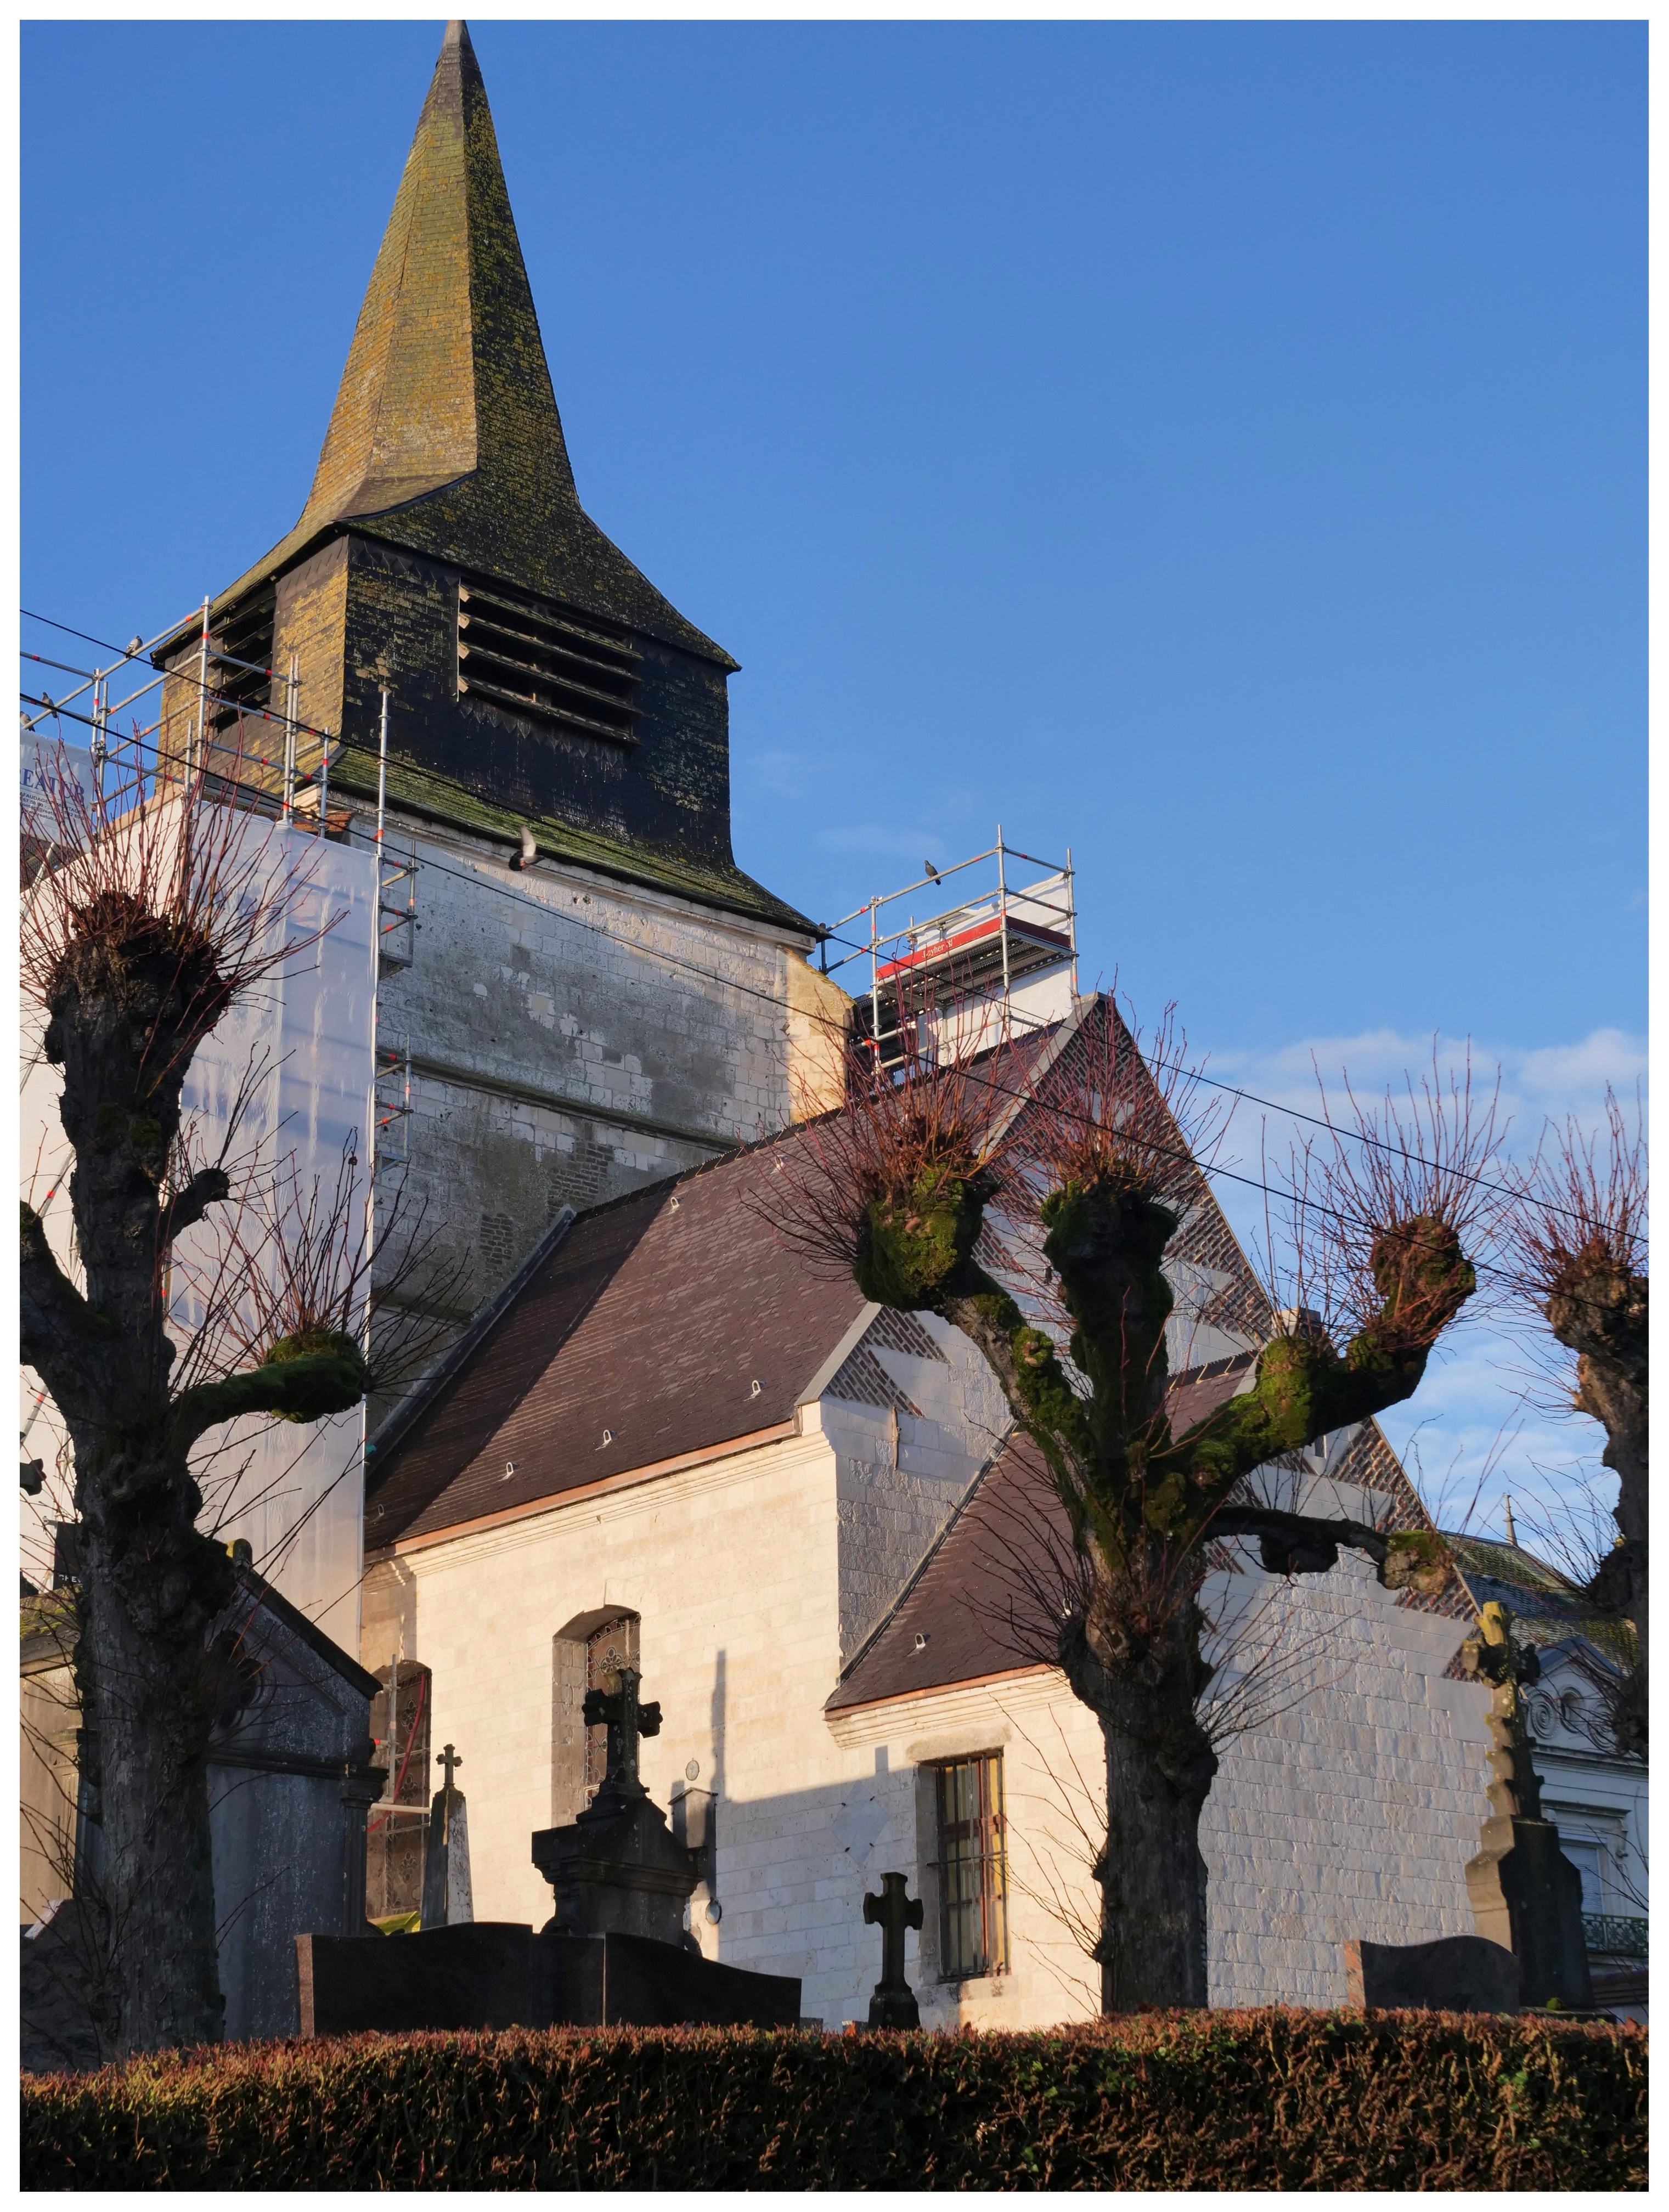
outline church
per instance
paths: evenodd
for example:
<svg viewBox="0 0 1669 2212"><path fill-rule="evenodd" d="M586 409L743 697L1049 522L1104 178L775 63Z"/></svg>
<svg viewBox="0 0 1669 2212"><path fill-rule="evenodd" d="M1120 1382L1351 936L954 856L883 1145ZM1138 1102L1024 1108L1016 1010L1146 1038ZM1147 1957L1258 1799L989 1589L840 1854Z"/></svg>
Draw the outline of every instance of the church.
<svg viewBox="0 0 1669 2212"><path fill-rule="evenodd" d="M906 1954L924 2026L1031 2027L1092 2016L1099 1735L1054 1665L1016 1637L1005 1575L1056 1509L991 1375L966 1340L935 1318L886 1312L813 1264L772 1226L771 1184L805 1115L839 1103L840 1055L827 1042L854 1008L814 961L825 932L737 867L730 842L727 688L738 663L659 593L580 506L475 54L449 25L360 315L312 488L296 526L161 650L180 745L229 750L239 713L286 702L320 753L318 807L329 835L363 845L374 820L384 889L375 1014L377 1165L441 1235L450 1267L444 1351L414 1390L374 1404L365 1450L356 1663L381 1686L372 1720L390 1786L370 1815L364 1910L387 1918L418 1902L422 1825L441 1746L454 1750L467 1802L474 1917L540 1925L551 1906L528 1838L582 1811L602 1778L603 1729L585 1724L586 1694L630 1664L664 1717L642 1747L642 1777L701 1866L687 1927L708 1959L799 1979L804 2015L831 2027L865 2016L880 1955L862 1900L898 1871L924 1910ZM1465 1870L1488 1814L1488 1695L1459 1663L1478 1603L1459 1563L1439 1596L1388 1594L1353 1553L1328 1572L1282 1580L1235 1544L1217 1547L1205 1594L1221 1657L1211 1719L1221 1765L1204 1815L1214 2004L1344 2002L1348 1942L1405 1944L1473 1931ZM1167 1262L1213 1313L1173 1346L1174 1391L1224 1396L1247 1384L1274 1316L1225 1219L1203 1192ZM1374 1424L1331 1437L1287 1474L1294 1505L1403 1529L1431 1523ZM1023 986L1026 1021L1055 1044L1098 1012L1062 956ZM338 1594L287 1590L314 1617Z"/></svg>

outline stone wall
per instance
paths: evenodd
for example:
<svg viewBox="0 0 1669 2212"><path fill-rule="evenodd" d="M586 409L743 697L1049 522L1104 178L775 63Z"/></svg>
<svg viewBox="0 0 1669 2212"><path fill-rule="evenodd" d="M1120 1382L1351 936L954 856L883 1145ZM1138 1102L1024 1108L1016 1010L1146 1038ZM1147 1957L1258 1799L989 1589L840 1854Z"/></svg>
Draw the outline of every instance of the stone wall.
<svg viewBox="0 0 1669 2212"><path fill-rule="evenodd" d="M464 1272L448 1295L460 1313L473 1310L499 1287L563 1204L580 1210L699 1164L782 1125L789 1116L789 969L804 966L803 941L768 923L748 921L553 861L515 872L503 846L405 817L390 817L386 850L417 856L416 927L384 938L410 965L385 964L379 994L379 1040L385 1054L411 1054L411 1114L385 1132L385 1157L409 1153L406 1207L436 1231Z"/></svg>
<svg viewBox="0 0 1669 2212"><path fill-rule="evenodd" d="M643 1745L644 1779L664 1808L695 1763L697 1788L717 1790L718 1923L698 1891L691 1925L708 1955L803 1979L805 2011L832 2023L864 2015L879 1966L879 1934L862 1923L861 1897L895 1867L932 1900L934 1847L925 1763L987 1749L1003 1752L1011 1862L1009 1972L973 1982L939 1982L935 1917L906 1954L929 2025L1038 2026L1093 2013L1096 1984L1074 1931L1095 1922L1090 1864L1101 1754L1096 1723L1049 1668L824 1717L854 1616L850 1563L862 1551L847 1467L856 1401L824 1399L798 1437L469 1535L417 1545L369 1569L362 1658L384 1669L396 1645L434 1668L435 1729L465 1752L478 1914L543 1923L551 1902L529 1860L529 1835L550 1820L553 1747L551 1638L567 1620L602 1608L638 1613L646 1694L663 1705L664 1732ZM1413 1942L1471 1929L1462 1873L1486 1808L1484 1701L1474 1686L1443 1679L1465 1624L1397 1602L1348 1556L1332 1574L1282 1585L1254 1571L1244 1577L1291 1608L1282 1647L1303 1664L1251 1730L1226 1742L1202 1838L1210 1874L1212 2002L1342 2003L1344 1941Z"/></svg>
<svg viewBox="0 0 1669 2212"><path fill-rule="evenodd" d="M965 1336L936 1317L881 1311L827 1388L821 1404L822 1425L837 1454L840 1577L840 1656L844 1664L885 1616L1008 1431L1010 1417L990 1369Z"/></svg>
<svg viewBox="0 0 1669 2212"><path fill-rule="evenodd" d="M1202 1844L1210 1871L1210 2002L1342 2004L1347 1996L1342 1946L1351 1938L1404 1944L1475 1932L1463 1875L1487 1812L1487 1696L1471 1683L1444 1679L1469 1624L1400 1603L1380 1587L1368 1562L1346 1553L1332 1572L1294 1582L1258 1725L1227 1742L1203 1826ZM1207 1585L1207 1606L1218 1600L1222 1577ZM1281 1680L1283 1650L1292 1674Z"/></svg>

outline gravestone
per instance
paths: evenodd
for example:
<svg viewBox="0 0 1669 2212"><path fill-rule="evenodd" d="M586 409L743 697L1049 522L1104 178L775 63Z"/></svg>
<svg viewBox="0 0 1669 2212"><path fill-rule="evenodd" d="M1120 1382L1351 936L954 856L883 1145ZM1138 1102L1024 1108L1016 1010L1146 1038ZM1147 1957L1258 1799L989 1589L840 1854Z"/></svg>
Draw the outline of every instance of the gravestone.
<svg viewBox="0 0 1669 2212"><path fill-rule="evenodd" d="M464 1762L449 1742L436 1758L444 1772L443 1787L435 1794L430 1812L424 1862L421 1927L429 1929L466 1924L473 1920L466 1800L454 1784L454 1771Z"/></svg>
<svg viewBox="0 0 1669 2212"><path fill-rule="evenodd" d="M897 1871L882 1875L882 1891L880 1897L866 1894L863 1899L864 1923L881 1925L883 1945L882 1974L869 2001L868 2026L911 2030L921 2026L917 2002L905 1978L905 1932L908 1928L921 1929L924 1922L923 1900L907 1899L907 1875Z"/></svg>
<svg viewBox="0 0 1669 2212"><path fill-rule="evenodd" d="M1588 2010L1594 2003L1582 1925L1581 1876L1560 1850L1556 1827L1541 1814L1541 1783L1534 1766L1521 1692L1540 1675L1535 1647L1520 1644L1511 1635L1512 1616L1505 1606L1493 1601L1483 1607L1478 1635L1463 1645L1462 1660L1469 1674L1492 1686L1489 1797L1493 1815L1482 1825L1483 1848L1465 1870L1477 1933L1513 1953L1519 1965L1519 2003L1538 2009L1553 2002L1565 2010Z"/></svg>
<svg viewBox="0 0 1669 2212"><path fill-rule="evenodd" d="M469 1922L408 1933L356 1939L303 1934L295 1941L300 2032L303 2036L425 2030L496 2029L547 2023L539 2019L534 1988L535 1948L532 1929L527 1924Z"/></svg>
<svg viewBox="0 0 1669 2212"><path fill-rule="evenodd" d="M528 1926L494 1923L430 1925L427 1903L423 1929L357 1942L317 1935L297 1939L295 1970L305 2033L350 2033L372 2028L717 2024L794 2027L800 2018L800 1979L765 1975L705 1960L681 1922L704 1851L679 1843L638 1778L638 1740L660 1729L659 1706L640 1702L637 1670L623 1667L614 1691L588 1692L583 1714L587 1726L608 1725L608 1769L593 1804L574 1823L534 1834L532 1855L555 1891L556 1915L537 1936ZM450 1746L440 1756L448 1775L436 1808L450 1790L457 1757Z"/></svg>
<svg viewBox="0 0 1669 2212"><path fill-rule="evenodd" d="M728 1966L648 1938L618 1933L570 1937L537 1936L529 1925L479 1922L367 1940L302 1935L295 1942L301 2033L314 2035L560 2026L677 2026L687 2024L794 2027L799 2021L800 1981Z"/></svg>
<svg viewBox="0 0 1669 2212"><path fill-rule="evenodd" d="M607 1773L592 1804L570 1824L536 1832L532 1838L533 1860L552 1887L556 1907L550 1930L563 1936L630 1934L698 1952L684 1926L684 1910L699 1877L690 1850L671 1832L665 1814L652 1802L638 1775L638 1738L660 1732L660 1706L639 1701L640 1674L629 1665L618 1670L618 1692L588 1692L582 1713L586 1726L608 1725Z"/></svg>
<svg viewBox="0 0 1669 2212"><path fill-rule="evenodd" d="M1365 1941L1347 1942L1344 1947L1349 2005L1374 2009L1426 2009L1493 2013L1514 2013L1519 2008L1519 1963L1509 1950L1481 1936L1456 1936L1408 1946L1381 1945Z"/></svg>
<svg viewBox="0 0 1669 2212"><path fill-rule="evenodd" d="M684 1841L669 1829L666 1815L649 1798L638 1771L640 1737L660 1733L660 1705L641 1701L639 1671L624 1665L612 1677L617 1688L588 1692L582 1713L586 1726L607 1725L607 1769L594 1802L570 1824L535 1833L531 1841L533 1861L552 1886L556 1911L541 1936L545 1991L553 2019L581 2024L673 2024L684 2021L790 2026L799 2019L799 1979L763 1975L706 1960L684 1923L685 1909L699 1879L714 1880L710 1804L704 1832L690 1841L687 1806Z"/></svg>

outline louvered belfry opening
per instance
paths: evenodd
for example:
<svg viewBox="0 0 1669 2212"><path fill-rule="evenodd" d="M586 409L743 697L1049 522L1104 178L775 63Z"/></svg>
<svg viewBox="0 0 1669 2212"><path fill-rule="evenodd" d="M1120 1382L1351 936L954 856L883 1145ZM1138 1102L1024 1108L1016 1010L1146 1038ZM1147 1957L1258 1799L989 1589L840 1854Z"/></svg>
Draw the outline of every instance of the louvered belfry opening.
<svg viewBox="0 0 1669 2212"><path fill-rule="evenodd" d="M611 635L593 617L578 617L551 604L502 586L460 583L458 627L458 684L460 696L620 744L635 744L641 655L623 634Z"/></svg>
<svg viewBox="0 0 1669 2212"><path fill-rule="evenodd" d="M208 708L208 725L212 738L238 724L240 711L266 710L272 703L271 660L274 647L276 597L271 590L254 595L224 616L213 637L210 681L219 702Z"/></svg>

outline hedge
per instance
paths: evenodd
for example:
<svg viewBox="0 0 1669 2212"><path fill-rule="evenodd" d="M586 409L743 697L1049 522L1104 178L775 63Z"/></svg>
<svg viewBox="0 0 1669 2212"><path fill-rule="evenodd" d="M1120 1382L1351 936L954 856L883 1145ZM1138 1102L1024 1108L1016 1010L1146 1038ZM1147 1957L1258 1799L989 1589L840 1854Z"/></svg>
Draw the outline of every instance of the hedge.
<svg viewBox="0 0 1669 2212"><path fill-rule="evenodd" d="M25 2189L728 2188L1644 2189L1646 2035L1640 2028L1532 2017L1272 2010L1145 2014L1081 2027L1021 2033L854 2033L692 2028L442 2033L239 2046L141 2060L93 2075L25 2077L21 2124Z"/></svg>

